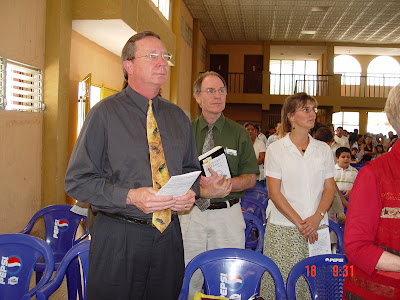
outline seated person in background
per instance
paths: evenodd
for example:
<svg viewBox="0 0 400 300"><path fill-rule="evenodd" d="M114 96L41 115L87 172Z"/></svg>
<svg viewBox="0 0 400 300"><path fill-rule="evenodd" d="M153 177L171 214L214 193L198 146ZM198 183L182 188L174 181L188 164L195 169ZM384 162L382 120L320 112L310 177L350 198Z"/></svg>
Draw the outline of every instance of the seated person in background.
<svg viewBox="0 0 400 300"><path fill-rule="evenodd" d="M390 139L390 141L387 145L386 152L389 152L392 147L397 140L398 140L398 136L397 135L393 135Z"/></svg>
<svg viewBox="0 0 400 300"><path fill-rule="evenodd" d="M357 138L357 143L359 151L361 148L361 146L364 142L364 136L360 134L359 134ZM352 146L355 147L355 144Z"/></svg>
<svg viewBox="0 0 400 300"><path fill-rule="evenodd" d="M337 163L335 166L335 181L340 191L343 191L345 198L349 198L351 190L358 172L354 167L350 166L351 156L350 149L345 147L341 147L336 150L336 159Z"/></svg>
<svg viewBox="0 0 400 300"><path fill-rule="evenodd" d="M377 145L376 148L377 153L376 154L375 158L379 157L380 156L385 153L383 145Z"/></svg>
<svg viewBox="0 0 400 300"><path fill-rule="evenodd" d="M358 148L354 147L352 148L351 149L351 162L349 163L353 164L357 164L359 163L361 159L360 160Z"/></svg>
<svg viewBox="0 0 400 300"><path fill-rule="evenodd" d="M365 135L364 139L364 143L361 145L360 150L364 152L364 157L363 155L362 161L368 161L372 160L375 156L376 152L376 148L372 143L372 137L368 135Z"/></svg>

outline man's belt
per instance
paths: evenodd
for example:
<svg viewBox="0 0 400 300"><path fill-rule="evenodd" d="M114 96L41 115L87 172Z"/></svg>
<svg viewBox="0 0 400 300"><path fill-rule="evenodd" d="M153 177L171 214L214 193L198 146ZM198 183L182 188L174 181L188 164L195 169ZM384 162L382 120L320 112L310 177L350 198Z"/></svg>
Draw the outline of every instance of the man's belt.
<svg viewBox="0 0 400 300"><path fill-rule="evenodd" d="M207 209L213 210L216 209L221 209L230 207L234 205L235 204L239 203L239 199L237 198L226 201L215 203L211 203L209 207ZM227 201L229 203L229 207L227 203Z"/></svg>
<svg viewBox="0 0 400 300"><path fill-rule="evenodd" d="M109 217L122 221L130 223L140 224L144 225L148 225L153 226L152 221L150 220L136 219L138 218L129 217L118 214L114 214L103 212L99 212L102 214Z"/></svg>

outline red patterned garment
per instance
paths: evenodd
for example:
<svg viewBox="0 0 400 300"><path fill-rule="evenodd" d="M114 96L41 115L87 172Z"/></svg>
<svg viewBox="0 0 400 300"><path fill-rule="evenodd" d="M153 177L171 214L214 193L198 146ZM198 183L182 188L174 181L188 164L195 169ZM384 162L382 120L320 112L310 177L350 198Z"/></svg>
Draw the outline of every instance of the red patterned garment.
<svg viewBox="0 0 400 300"><path fill-rule="evenodd" d="M360 170L352 190L347 213L345 231L345 250L349 263L350 275L345 279L343 295L343 299L353 300L364 299L400 299L400 272L379 271L375 269L377 262L385 250L400 256L400 143L396 143L390 152L368 163Z"/></svg>

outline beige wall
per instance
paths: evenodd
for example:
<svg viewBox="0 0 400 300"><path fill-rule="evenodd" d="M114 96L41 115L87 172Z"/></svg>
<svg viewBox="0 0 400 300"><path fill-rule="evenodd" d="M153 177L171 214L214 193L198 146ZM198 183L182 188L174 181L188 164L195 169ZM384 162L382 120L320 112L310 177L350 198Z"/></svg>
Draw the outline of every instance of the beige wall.
<svg viewBox="0 0 400 300"><path fill-rule="evenodd" d="M46 0L19 0L15 1L1 1L0 18L0 56L28 64L40 68L44 69L45 38L46 4Z"/></svg>
<svg viewBox="0 0 400 300"><path fill-rule="evenodd" d="M0 200L0 233L13 233L22 230L33 215L40 208L41 190L42 138L43 113L30 113L0 110L0 187L1 193ZM0 56L44 69L46 0L19 0L17 1L2 1L0 13ZM10 26L13 22L14 26Z"/></svg>
<svg viewBox="0 0 400 300"><path fill-rule="evenodd" d="M209 53L207 54L229 54L229 72L231 73L240 72L244 72L244 55L263 55L264 53L263 46L262 42L253 42L255 43L232 44L225 45L219 44L211 44L208 49ZM269 59L268 57L264 59Z"/></svg>
<svg viewBox="0 0 400 300"><path fill-rule="evenodd" d="M104 86L115 90L119 90L122 88L123 80L123 76L121 62L119 57L74 31L72 31L71 38L70 76L69 74L70 82L69 119L68 150L68 157L70 156L77 137L77 113L78 105L77 101L78 97L78 87L79 81L83 80L91 72L91 83L99 86L104 85Z"/></svg>
<svg viewBox="0 0 400 300"><path fill-rule="evenodd" d="M179 50L180 62L178 67L179 69L179 88L178 92L177 105L181 107L185 111L188 116L190 116L191 98L191 87L192 83L191 79L192 71L192 47L186 42L181 33L180 40L180 52ZM191 29L193 29L193 19L187 9L186 5L182 2L182 15L184 19Z"/></svg>
<svg viewBox="0 0 400 300"><path fill-rule="evenodd" d="M7 233L16 233L23 229L36 211L40 208L41 186L42 125L43 117L43 113L32 113L0 110L0 188L1 192L0 211L0 234Z"/></svg>

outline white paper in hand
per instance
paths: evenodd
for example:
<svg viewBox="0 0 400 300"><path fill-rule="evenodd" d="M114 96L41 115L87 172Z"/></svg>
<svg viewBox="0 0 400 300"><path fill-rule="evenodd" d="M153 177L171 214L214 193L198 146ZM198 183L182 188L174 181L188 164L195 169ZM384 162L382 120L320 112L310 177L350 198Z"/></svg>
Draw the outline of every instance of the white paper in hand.
<svg viewBox="0 0 400 300"><path fill-rule="evenodd" d="M174 197L185 195L194 183L198 177L200 175L201 171L195 171L193 172L187 173L179 175L173 176L172 176L166 184L158 191L156 195L171 195Z"/></svg>

